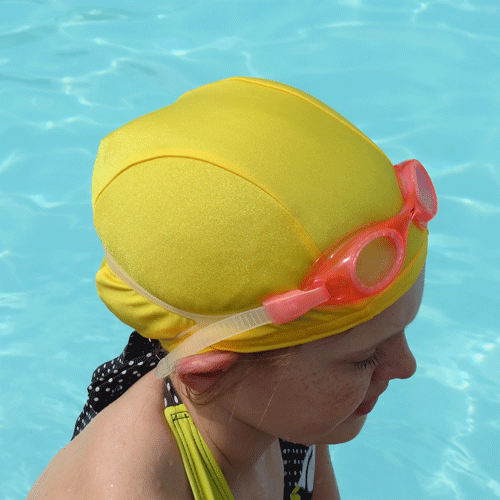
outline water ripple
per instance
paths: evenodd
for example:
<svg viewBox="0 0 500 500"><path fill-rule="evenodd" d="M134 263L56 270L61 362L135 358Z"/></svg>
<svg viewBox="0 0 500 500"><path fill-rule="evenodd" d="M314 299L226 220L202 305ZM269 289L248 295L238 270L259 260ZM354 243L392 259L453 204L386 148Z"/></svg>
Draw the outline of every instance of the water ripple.
<svg viewBox="0 0 500 500"><path fill-rule="evenodd" d="M0 307L3 307L11 309L27 309L27 297L25 293L0 293Z"/></svg>
<svg viewBox="0 0 500 500"><path fill-rule="evenodd" d="M56 26L52 25L46 25L42 26L22 26L12 31L8 32L0 33L0 48L4 49L32 43L38 40L43 39L50 35L56 31Z"/></svg>

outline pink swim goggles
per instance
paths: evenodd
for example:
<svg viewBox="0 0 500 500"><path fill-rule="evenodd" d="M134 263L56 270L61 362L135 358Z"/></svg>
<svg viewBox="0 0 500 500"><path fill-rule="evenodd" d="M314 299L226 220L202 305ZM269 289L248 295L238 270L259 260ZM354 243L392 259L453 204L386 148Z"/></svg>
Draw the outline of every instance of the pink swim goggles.
<svg viewBox="0 0 500 500"><path fill-rule="evenodd" d="M389 286L401 270L405 257L408 232L412 220L420 229L425 229L428 222L437 214L437 196L430 177L418 160L408 160L394 166L404 201L404 206L398 214L387 221L370 223L359 228L323 253L312 266L298 289L266 298L260 307L229 316L202 316L180 311L160 301L131 281L108 254L108 261L115 272L121 272L120 277L141 293L163 307L195 320L197 324L179 336L196 330L192 335L169 353L157 366L156 375L161 379L174 371L176 362L180 359L197 353L209 346L238 334L269 323L278 325L291 322L317 306L332 306L353 303L380 292Z"/></svg>
<svg viewBox="0 0 500 500"><path fill-rule="evenodd" d="M278 325L292 321L317 306L338 305L353 303L380 292L387 288L400 271L403 264L406 250L408 230L412 220L420 229L425 229L428 222L437 214L437 196L430 177L421 163L416 160L408 160L394 166L405 203L399 214L386 221L365 225L328 249L316 260L305 277L299 289L273 296L262 302L273 323Z"/></svg>

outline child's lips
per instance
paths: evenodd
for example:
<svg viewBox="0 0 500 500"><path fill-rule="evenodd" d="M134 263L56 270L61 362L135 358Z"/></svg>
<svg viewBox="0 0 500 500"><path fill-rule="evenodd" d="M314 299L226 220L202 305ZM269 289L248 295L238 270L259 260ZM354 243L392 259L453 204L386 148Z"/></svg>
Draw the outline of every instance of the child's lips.
<svg viewBox="0 0 500 500"><path fill-rule="evenodd" d="M376 404L380 395L386 390L387 386L386 387L386 388L377 395L374 397L368 400L364 401L358 406L354 412L355 414L360 415L365 415L371 412Z"/></svg>
<svg viewBox="0 0 500 500"><path fill-rule="evenodd" d="M358 415L365 415L371 412L375 405L378 399L378 397L375 398L369 401L363 402L358 406L354 413Z"/></svg>

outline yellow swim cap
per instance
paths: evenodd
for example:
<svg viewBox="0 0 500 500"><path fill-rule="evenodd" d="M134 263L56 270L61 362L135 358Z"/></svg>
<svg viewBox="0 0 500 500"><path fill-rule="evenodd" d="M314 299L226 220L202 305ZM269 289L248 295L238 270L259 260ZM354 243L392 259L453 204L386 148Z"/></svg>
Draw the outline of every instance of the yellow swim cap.
<svg viewBox="0 0 500 500"><path fill-rule="evenodd" d="M128 123L106 137L100 146L93 174L92 195L95 227L109 256L97 274L98 293L110 311L145 337L158 339L169 352L197 330L196 315L229 315L260 306L264 297L298 288L307 271L324 250L363 224L391 218L402 209L403 200L393 165L380 149L345 118L315 98L290 86L262 79L236 77L206 85L183 95L173 104ZM400 298L416 280L425 263L428 232L410 224L405 260L397 279L385 291L349 306L313 309L293 322L277 326L269 323L205 348L244 352L264 351L305 343L343 331L370 319ZM134 289L110 269L110 263L138 286Z"/></svg>

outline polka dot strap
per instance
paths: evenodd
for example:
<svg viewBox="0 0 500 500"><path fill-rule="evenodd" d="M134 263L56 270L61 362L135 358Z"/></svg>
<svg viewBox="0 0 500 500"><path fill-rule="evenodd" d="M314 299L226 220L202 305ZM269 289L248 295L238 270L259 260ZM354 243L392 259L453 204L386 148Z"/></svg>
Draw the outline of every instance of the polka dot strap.
<svg viewBox="0 0 500 500"><path fill-rule="evenodd" d="M165 408L179 405L183 404L181 399L174 387L169 377L165 377L164 396L164 402Z"/></svg>
<svg viewBox="0 0 500 500"><path fill-rule="evenodd" d="M130 336L129 341L123 352L118 357L99 366L93 373L91 383L88 387L88 399L76 423L74 433L72 438L76 437L97 414L119 397L141 377L154 368L165 355L161 349L158 341L144 338L135 331Z"/></svg>

